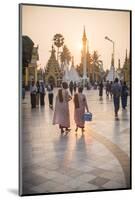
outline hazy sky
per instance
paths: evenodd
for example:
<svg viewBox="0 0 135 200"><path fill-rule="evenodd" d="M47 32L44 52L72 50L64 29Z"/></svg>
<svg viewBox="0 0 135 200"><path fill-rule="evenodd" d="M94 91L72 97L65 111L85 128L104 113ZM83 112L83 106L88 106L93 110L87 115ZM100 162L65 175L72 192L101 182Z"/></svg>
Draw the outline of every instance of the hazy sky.
<svg viewBox="0 0 135 200"><path fill-rule="evenodd" d="M105 35L112 39L115 43L115 67L119 66L118 65L118 58L122 59L121 60L121 65L123 64L125 56L126 48L127 48L129 53L130 45L130 12L111 11L91 10L83 9L63 8L59 8L36 6L23 6L22 13L22 34L27 35L32 39L35 45L39 44L39 63L43 68L46 64L50 56L50 52L53 41L53 36L57 33L61 33L65 39L65 43L74 57L75 65L80 63L81 59L81 51L83 30L83 26L85 26L87 38L89 42L89 50L91 54L95 50L97 50L102 60L104 65L104 69L108 69L110 68L112 49L112 43L104 39Z"/></svg>

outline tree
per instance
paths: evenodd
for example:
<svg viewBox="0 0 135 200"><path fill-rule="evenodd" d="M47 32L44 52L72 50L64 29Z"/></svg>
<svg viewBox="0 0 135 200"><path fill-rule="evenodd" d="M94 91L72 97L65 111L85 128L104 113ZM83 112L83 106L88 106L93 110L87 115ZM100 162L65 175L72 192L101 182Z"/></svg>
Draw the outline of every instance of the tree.
<svg viewBox="0 0 135 200"><path fill-rule="evenodd" d="M99 60L100 54L99 56L97 51L94 51L92 55L92 77L95 82L95 78L97 81L97 77L100 70L101 60Z"/></svg>
<svg viewBox="0 0 135 200"><path fill-rule="evenodd" d="M62 34L55 34L53 38L54 44L57 48L57 59L58 61L59 52L59 48L63 46L64 42L64 36L63 38Z"/></svg>
<svg viewBox="0 0 135 200"><path fill-rule="evenodd" d="M27 36L22 36L22 66L23 74L25 74L25 68L28 67L29 62L30 63L32 55L32 52L34 44L32 40Z"/></svg>
<svg viewBox="0 0 135 200"><path fill-rule="evenodd" d="M60 56L61 62L63 65L67 60L68 65L71 60L71 54L69 50L65 44L63 47L63 50Z"/></svg>

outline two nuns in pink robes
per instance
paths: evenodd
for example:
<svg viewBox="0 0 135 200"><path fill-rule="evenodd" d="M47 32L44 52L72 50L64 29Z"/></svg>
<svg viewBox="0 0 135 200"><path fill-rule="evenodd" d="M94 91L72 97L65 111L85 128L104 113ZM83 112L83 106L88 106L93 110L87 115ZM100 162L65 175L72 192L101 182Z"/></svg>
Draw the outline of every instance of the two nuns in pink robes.
<svg viewBox="0 0 135 200"><path fill-rule="evenodd" d="M58 95L57 93L56 99L54 115L53 120L53 124L59 124L59 128L61 129L61 133L64 133L65 130L67 134L71 129L70 128L70 124L69 107L69 102L72 98L69 94L67 90L68 88L68 84L65 82L62 83L62 88L58 90ZM74 96L74 117L76 125L76 131L75 129L76 133L79 127L80 128L82 129L82 134L84 131L84 126L85 122L83 119L84 114L86 109L88 113L89 111L86 98L84 94L82 94L83 90L83 88L81 87L78 88L78 94L77 92Z"/></svg>

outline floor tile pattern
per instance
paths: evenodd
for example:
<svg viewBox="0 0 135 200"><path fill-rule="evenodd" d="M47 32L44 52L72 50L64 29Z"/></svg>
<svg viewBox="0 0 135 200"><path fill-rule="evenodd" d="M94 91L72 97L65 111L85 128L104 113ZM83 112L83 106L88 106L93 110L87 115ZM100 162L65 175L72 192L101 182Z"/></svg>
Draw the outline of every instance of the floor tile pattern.
<svg viewBox="0 0 135 200"><path fill-rule="evenodd" d="M130 188L130 121L129 104L126 111L120 110L119 115L120 121L114 121L113 104L112 100L105 97L100 102L97 90L91 90L89 91L84 91L87 97L90 111L93 113L93 121L89 123L86 123L85 132L82 136L80 129L76 135L75 130L75 126L73 116L74 109L72 100L70 103L71 129L72 129L71 133L67 135L65 134L61 135L57 126L52 126L53 111L48 108L48 96L45 97L45 107L40 107L32 110L30 106L30 100L29 93L26 94L26 98L22 102L22 130L21 135L22 143L21 147L22 165L22 190L23 194L46 193L76 191L85 191L122 188ZM58 89L55 89L55 96Z"/></svg>

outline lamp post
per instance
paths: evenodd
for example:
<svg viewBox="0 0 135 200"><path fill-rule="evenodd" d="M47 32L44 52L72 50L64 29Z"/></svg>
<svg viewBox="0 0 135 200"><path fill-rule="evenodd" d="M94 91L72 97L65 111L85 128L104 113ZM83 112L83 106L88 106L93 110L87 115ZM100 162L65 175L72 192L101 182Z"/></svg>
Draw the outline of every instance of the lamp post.
<svg viewBox="0 0 135 200"><path fill-rule="evenodd" d="M105 39L109 41L113 44L113 52L112 57L113 61L112 59L113 63L112 64L114 69L113 76L113 81L114 79L114 71L115 73L114 61L115 49L115 45L114 41L107 36L105 36Z"/></svg>

